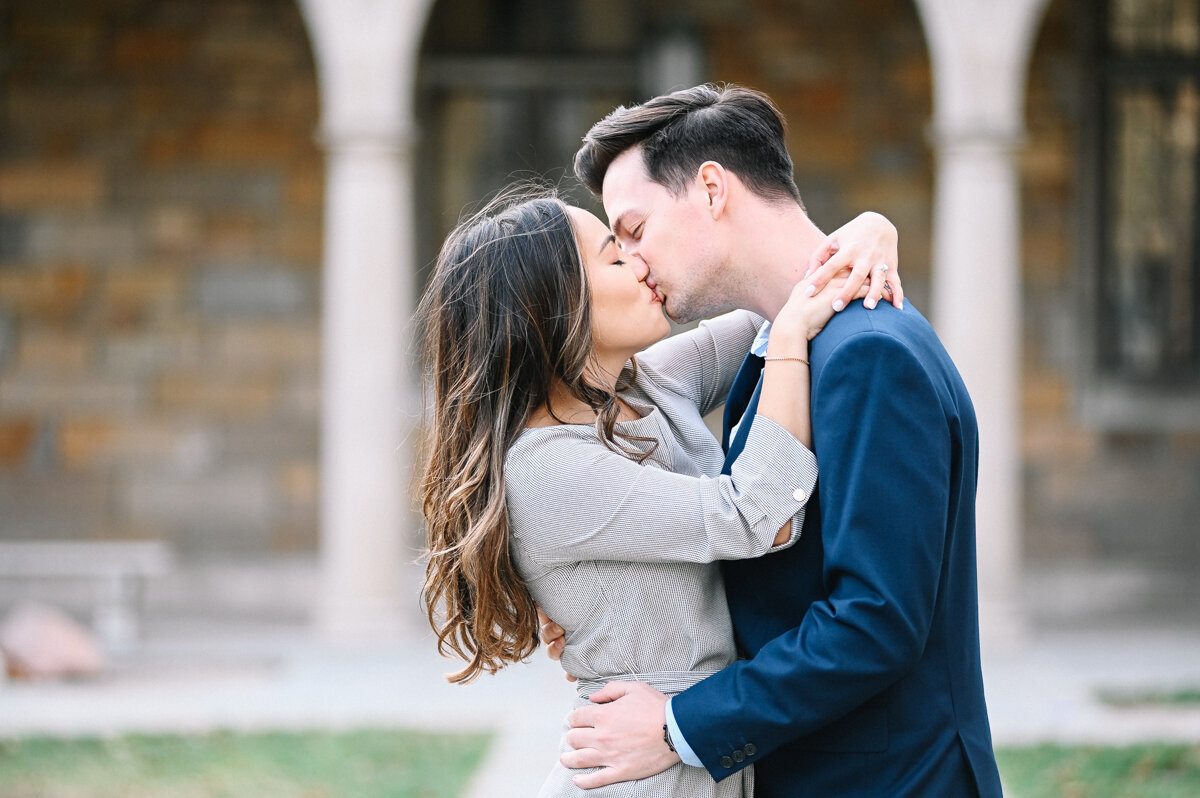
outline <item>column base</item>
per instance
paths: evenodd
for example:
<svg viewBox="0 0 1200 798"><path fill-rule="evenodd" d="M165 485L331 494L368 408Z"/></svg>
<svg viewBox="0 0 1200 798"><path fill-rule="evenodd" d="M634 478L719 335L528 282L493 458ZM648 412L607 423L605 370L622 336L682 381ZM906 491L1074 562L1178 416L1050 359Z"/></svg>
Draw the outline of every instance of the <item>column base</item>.
<svg viewBox="0 0 1200 798"><path fill-rule="evenodd" d="M1024 613L1017 603L1011 600L991 599L981 596L979 603L979 620L981 648L987 651L1011 651L1021 648L1028 642L1030 635L1029 623Z"/></svg>

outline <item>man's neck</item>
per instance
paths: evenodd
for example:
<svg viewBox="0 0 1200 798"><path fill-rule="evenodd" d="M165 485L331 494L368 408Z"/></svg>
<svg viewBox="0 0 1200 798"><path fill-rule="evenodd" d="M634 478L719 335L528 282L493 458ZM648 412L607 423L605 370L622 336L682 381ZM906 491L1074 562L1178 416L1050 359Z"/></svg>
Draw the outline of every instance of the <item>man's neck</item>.
<svg viewBox="0 0 1200 798"><path fill-rule="evenodd" d="M788 300L795 286L804 277L811 255L825 241L825 236L812 222L800 206L789 202L785 204L757 203L747 218L737 257L739 264L747 278L747 293L744 306L772 321Z"/></svg>

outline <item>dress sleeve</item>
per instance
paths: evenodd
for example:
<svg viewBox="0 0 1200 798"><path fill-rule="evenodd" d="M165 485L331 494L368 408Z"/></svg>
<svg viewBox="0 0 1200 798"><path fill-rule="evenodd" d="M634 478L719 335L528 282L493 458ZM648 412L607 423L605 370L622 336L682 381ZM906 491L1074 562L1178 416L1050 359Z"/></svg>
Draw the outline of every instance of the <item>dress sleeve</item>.
<svg viewBox="0 0 1200 798"><path fill-rule="evenodd" d="M696 405L703 416L724 401L740 366L765 320L748 311L736 311L701 322L697 328L669 337L637 355L639 367L645 376Z"/></svg>
<svg viewBox="0 0 1200 798"><path fill-rule="evenodd" d="M756 419L744 450L729 475L715 478L680 475L653 465L643 465L608 449L601 443L567 434L546 436L529 444L521 442L511 451L506 467L507 506L514 533L529 556L544 565L591 560L646 562L710 562L715 560L752 558L768 552L780 527L792 518L792 543L802 527L804 508L817 480L816 457L781 426L766 417Z"/></svg>

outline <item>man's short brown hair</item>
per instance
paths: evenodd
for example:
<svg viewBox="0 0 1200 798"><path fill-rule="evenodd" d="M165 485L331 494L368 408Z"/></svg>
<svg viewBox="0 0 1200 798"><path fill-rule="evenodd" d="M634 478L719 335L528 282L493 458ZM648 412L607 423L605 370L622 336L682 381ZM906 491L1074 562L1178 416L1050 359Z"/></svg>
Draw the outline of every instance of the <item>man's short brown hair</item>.
<svg viewBox="0 0 1200 798"><path fill-rule="evenodd" d="M802 201L793 176L793 163L785 145L785 118L765 94L741 86L706 84L655 97L639 105L619 107L589 129L574 160L575 175L593 193L600 196L605 175L614 158L632 147L641 146L643 159L649 178L678 196L685 190L703 162L715 161L733 173L755 193L767 199Z"/></svg>

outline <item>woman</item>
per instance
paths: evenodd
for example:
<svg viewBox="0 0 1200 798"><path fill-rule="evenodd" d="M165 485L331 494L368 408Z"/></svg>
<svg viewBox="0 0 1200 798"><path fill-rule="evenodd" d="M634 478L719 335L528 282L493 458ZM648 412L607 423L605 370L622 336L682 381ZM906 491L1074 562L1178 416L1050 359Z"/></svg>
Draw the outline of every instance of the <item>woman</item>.
<svg viewBox="0 0 1200 798"><path fill-rule="evenodd" d="M791 543L802 527L804 505L816 479L808 409L806 344L828 320L841 279L808 297L803 282L773 322L756 422L730 476L718 476L724 455L701 418L723 399L763 320L747 312L730 313L655 345L670 330L657 293L647 285L645 264L625 263L607 227L590 213L546 197L498 201L457 228L446 241L423 305L435 393L435 416L422 494L430 547L424 597L441 652L450 649L469 663L450 680L462 683L530 655L538 644L537 604L568 631L562 665L579 678L580 702L610 679L639 679L672 694L730 663L736 654L716 560L755 557ZM702 771L678 765L650 779L603 788L596 795L750 796L752 768L717 784ZM895 230L877 215L834 234L844 242L873 239L883 224L892 243ZM559 764L540 793L549 796L582 794ZM676 623L666 632L648 619L664 607ZM863 274L880 258L865 258Z"/></svg>

